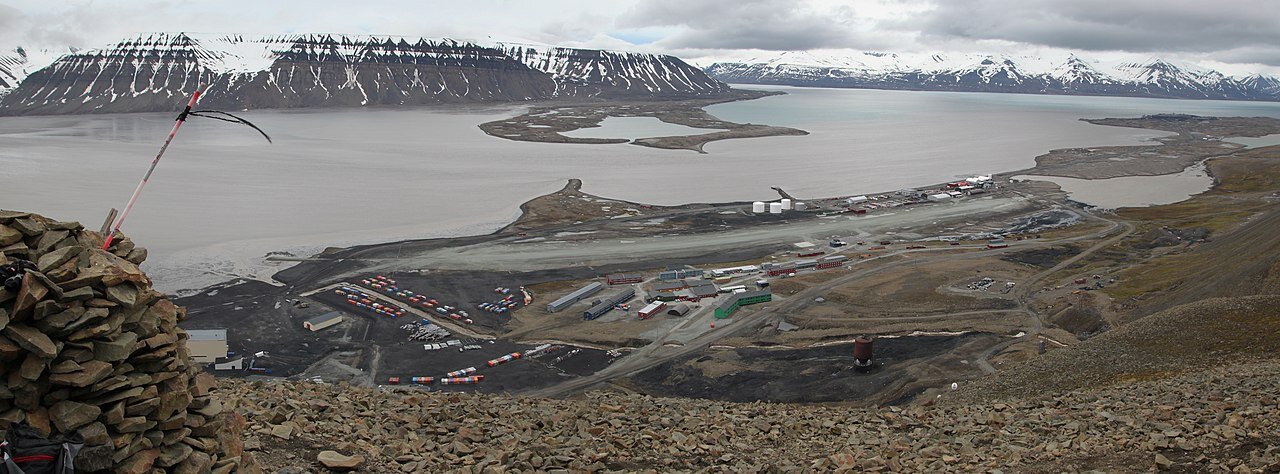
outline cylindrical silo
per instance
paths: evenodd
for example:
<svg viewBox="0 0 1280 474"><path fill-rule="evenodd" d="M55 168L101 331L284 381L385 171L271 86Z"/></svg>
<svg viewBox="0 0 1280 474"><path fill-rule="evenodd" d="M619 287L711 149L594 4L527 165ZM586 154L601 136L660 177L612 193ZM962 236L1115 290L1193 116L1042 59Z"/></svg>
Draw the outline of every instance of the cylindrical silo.
<svg viewBox="0 0 1280 474"><path fill-rule="evenodd" d="M871 338L860 336L854 340L854 351L855 365L859 368L864 370L870 368L872 364L873 347Z"/></svg>
<svg viewBox="0 0 1280 474"><path fill-rule="evenodd" d="M775 214L780 214L783 208L781 203L775 202L769 204L769 212Z"/></svg>
<svg viewBox="0 0 1280 474"><path fill-rule="evenodd" d="M763 202L757 202L752 202L752 212L757 213L762 213L766 212L766 204Z"/></svg>
<svg viewBox="0 0 1280 474"><path fill-rule="evenodd" d="M794 209L798 211L802 211L806 209L807 209L807 204L804 202L795 202L793 205Z"/></svg>
<svg viewBox="0 0 1280 474"><path fill-rule="evenodd" d="M793 209L792 208L792 200L788 198L783 198L782 200L781 198L781 203L782 209L787 210Z"/></svg>

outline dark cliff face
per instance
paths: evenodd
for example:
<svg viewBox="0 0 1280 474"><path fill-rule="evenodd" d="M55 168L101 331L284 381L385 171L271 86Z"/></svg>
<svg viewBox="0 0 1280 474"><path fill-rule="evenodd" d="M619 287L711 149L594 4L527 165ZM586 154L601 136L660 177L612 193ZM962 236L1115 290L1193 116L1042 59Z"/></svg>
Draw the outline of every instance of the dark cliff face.
<svg viewBox="0 0 1280 474"><path fill-rule="evenodd" d="M231 36L197 38L184 34L147 36L122 42L111 48L67 55L29 76L0 99L0 113L10 115L139 112L177 110L198 84L206 84L203 107L234 109L529 101L562 97L585 97L665 99L712 95L729 91L727 86L675 57L564 48L494 47L444 40L303 35L263 38Z"/></svg>
<svg viewBox="0 0 1280 474"><path fill-rule="evenodd" d="M1050 71L1028 71L1010 59L987 58L968 65L931 70L927 66L900 64L891 69L850 66L834 66L776 61L716 63L705 70L713 78L730 83L769 84L800 86L939 91L990 92L1176 98L1280 101L1280 90L1275 77L1258 75L1238 79L1213 71L1189 70L1161 60L1116 65L1110 73L1100 71L1074 56Z"/></svg>

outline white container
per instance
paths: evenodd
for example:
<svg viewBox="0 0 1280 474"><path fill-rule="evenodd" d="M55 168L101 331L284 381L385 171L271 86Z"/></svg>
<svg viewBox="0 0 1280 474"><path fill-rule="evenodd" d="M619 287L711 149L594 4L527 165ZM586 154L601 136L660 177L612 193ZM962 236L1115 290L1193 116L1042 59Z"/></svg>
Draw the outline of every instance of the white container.
<svg viewBox="0 0 1280 474"><path fill-rule="evenodd" d="M792 208L792 200L787 198L783 198L782 200L781 198L781 203L782 209L787 210L793 209Z"/></svg>
<svg viewBox="0 0 1280 474"><path fill-rule="evenodd" d="M773 214L780 214L783 208L782 204L777 202L769 203L769 212Z"/></svg>
<svg viewBox="0 0 1280 474"><path fill-rule="evenodd" d="M798 211L802 211L806 209L807 209L807 204L804 202L795 202L793 205L794 209Z"/></svg>
<svg viewBox="0 0 1280 474"><path fill-rule="evenodd" d="M764 213L766 210L766 204L763 202L752 202L752 213Z"/></svg>

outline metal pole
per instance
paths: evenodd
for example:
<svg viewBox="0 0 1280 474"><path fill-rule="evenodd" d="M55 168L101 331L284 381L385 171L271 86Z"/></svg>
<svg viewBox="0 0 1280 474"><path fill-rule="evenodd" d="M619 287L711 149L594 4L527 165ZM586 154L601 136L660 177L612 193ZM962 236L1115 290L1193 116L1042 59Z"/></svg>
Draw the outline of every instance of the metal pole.
<svg viewBox="0 0 1280 474"><path fill-rule="evenodd" d="M201 93L202 85L197 87L185 109L177 118L173 127L143 178L139 183L116 223L114 227L106 237L102 248L105 250L109 248L123 223L129 214L156 167L161 158L190 113Z"/></svg>

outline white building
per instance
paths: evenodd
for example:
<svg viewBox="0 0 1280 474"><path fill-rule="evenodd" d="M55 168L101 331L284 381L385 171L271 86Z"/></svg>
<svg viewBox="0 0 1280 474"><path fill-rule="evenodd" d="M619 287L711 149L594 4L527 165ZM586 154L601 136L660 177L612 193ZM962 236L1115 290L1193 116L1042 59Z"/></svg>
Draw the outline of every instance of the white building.
<svg viewBox="0 0 1280 474"><path fill-rule="evenodd" d="M212 363L221 358L225 358L228 352L227 335L226 329L215 329L211 330L186 330L189 337L187 344L191 361L199 363Z"/></svg>

